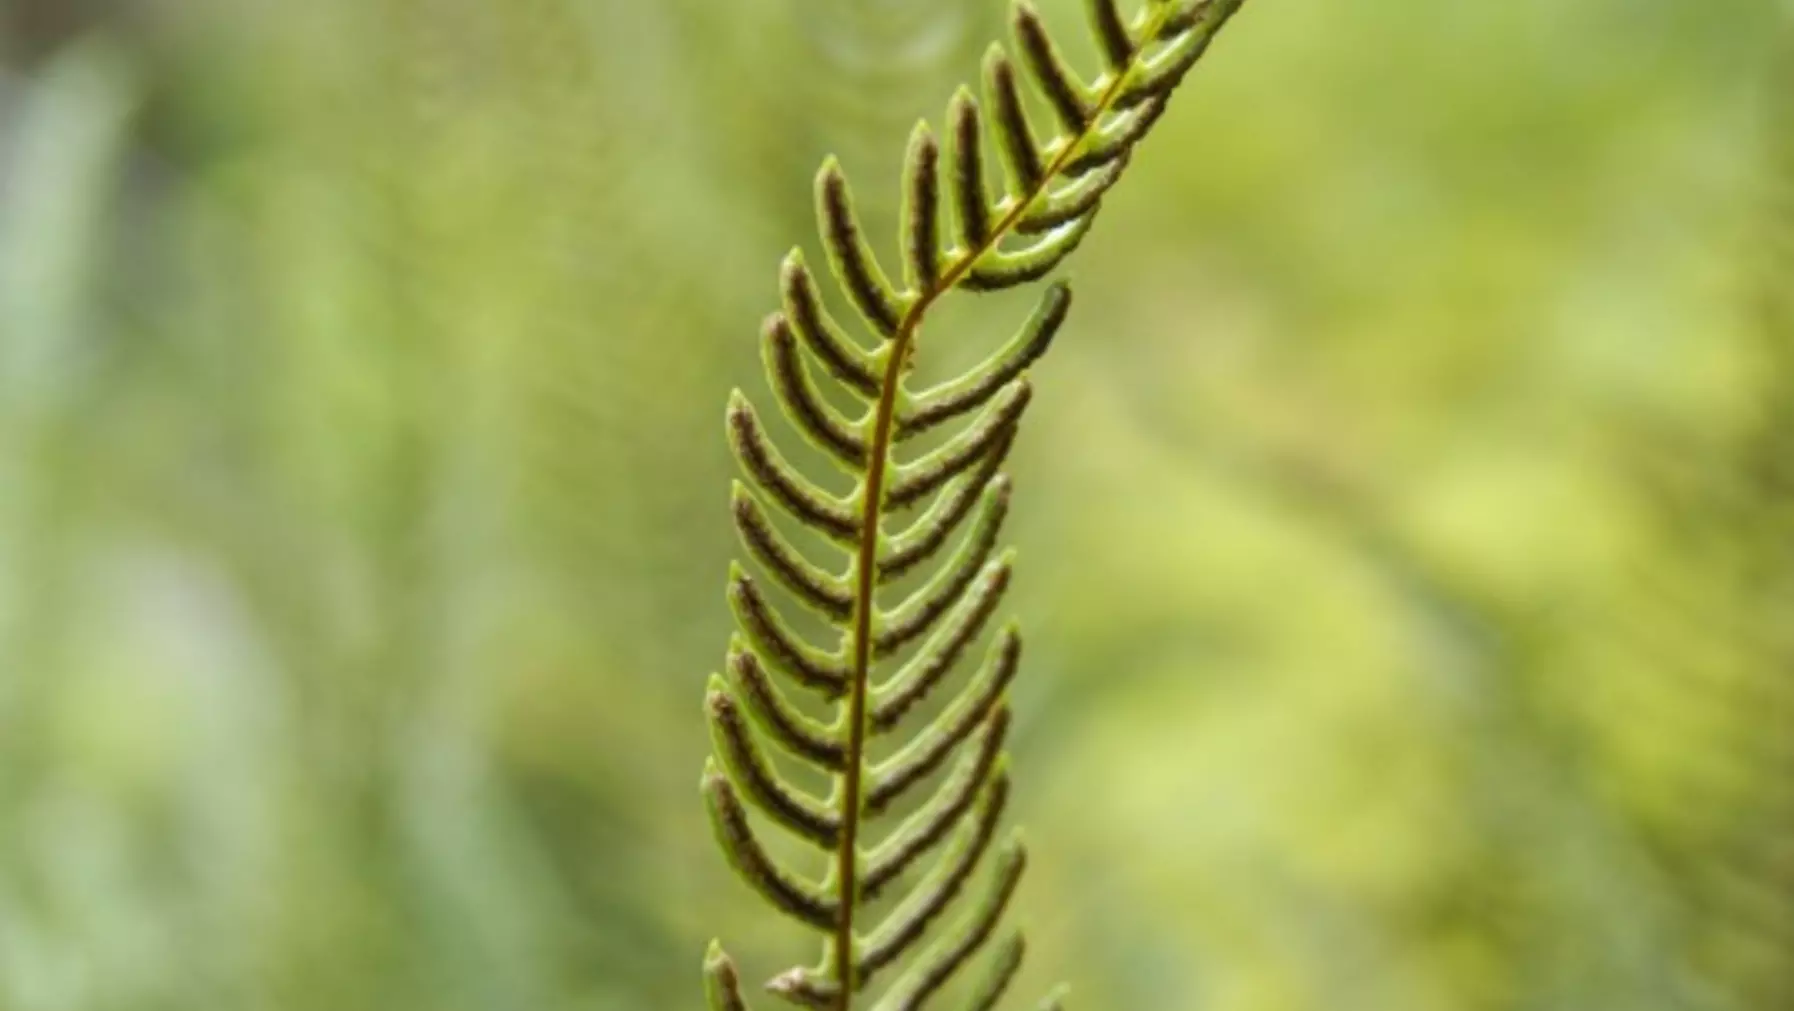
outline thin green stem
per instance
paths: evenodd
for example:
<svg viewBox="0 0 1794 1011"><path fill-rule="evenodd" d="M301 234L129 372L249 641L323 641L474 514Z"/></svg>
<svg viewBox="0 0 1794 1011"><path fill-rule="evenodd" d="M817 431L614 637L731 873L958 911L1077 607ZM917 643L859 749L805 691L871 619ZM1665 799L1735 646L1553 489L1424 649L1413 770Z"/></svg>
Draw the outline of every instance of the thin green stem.
<svg viewBox="0 0 1794 1011"><path fill-rule="evenodd" d="M837 1011L850 1011L857 981L854 977L854 915L857 910L857 842L862 800L861 781L866 745L866 710L871 662L872 619L876 605L874 584L883 505L884 481L893 432L896 402L906 357L930 305L947 292L1017 224L1031 202L1060 174L1118 97L1128 75L1117 71L1104 89L1086 126L1067 141L1046 167L1039 183L1025 193L994 223L985 241L959 255L932 284L923 288L898 325L882 377L868 454L870 464L862 509L855 576L852 682L850 686L845 782L840 813L842 830L836 864L839 910L834 939L834 975L839 987ZM1136 61L1175 7L1165 3L1143 26Z"/></svg>

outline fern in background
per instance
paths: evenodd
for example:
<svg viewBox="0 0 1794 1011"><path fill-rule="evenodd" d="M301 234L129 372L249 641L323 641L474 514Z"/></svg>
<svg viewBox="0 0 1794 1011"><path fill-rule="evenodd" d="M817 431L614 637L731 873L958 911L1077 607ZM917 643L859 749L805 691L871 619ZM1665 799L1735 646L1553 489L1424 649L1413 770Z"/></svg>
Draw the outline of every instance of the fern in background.
<svg viewBox="0 0 1794 1011"><path fill-rule="evenodd" d="M1033 5L1017 2L1011 22L1027 75L1057 122L1048 140L1036 136L1014 64L998 44L984 58L984 92L1005 184L995 200L987 189L985 112L965 87L949 107L950 160L925 122L912 132L903 175L902 284L894 284L870 248L838 161L825 161L816 182L818 216L832 274L878 345L870 349L847 335L829 313L800 251L790 253L781 272L783 307L762 328L762 346L771 387L791 423L856 483L842 496L805 477L774 445L748 399L737 390L726 411L729 440L754 489L736 483L732 513L743 544L775 583L841 633L833 651L809 644L741 567L732 567L728 597L741 630L706 698L716 757L706 766L703 789L721 847L734 869L771 904L824 936L821 964L780 973L767 989L802 1006L847 1011L857 993L908 959L910 967L889 986L877 1007L894 1011L923 1007L990 941L1023 873L1026 857L1018 833L996 842L1009 788L1002 750L1010 718L1004 695L1017 670L1022 642L1013 623L999 631L981 667L953 702L918 731L909 717L950 677L989 624L1011 580L1013 553L996 551L1012 488L1000 470L1032 392L1025 371L1045 352L1070 309L1069 287L1048 285L1030 318L994 356L952 380L917 391L909 383L923 321L933 303L955 288L984 293L1025 285L1049 274L1081 241L1136 145L1163 113L1170 95L1243 1L1152 2L1129 22L1112 0L1092 0L1091 18L1106 68L1089 83L1066 65ZM783 868L754 833L747 806L831 856L826 877L813 882ZM971 1007L995 1008L1022 963L1023 936L1012 932L995 953ZM808 560L768 516L767 501L847 556L845 571L830 572ZM997 866L982 897L921 955L907 959L955 902L993 847ZM714 943L705 963L712 1008L745 1008L734 963ZM781 776L762 748L761 738L831 778L833 793L819 798ZM944 842L945 853L878 926L866 930L866 910ZM937 792L873 846L872 830L957 755L957 767ZM812 376L813 361L864 408L859 418L840 415ZM946 560L899 604L883 606L878 593L946 553ZM815 721L784 695L780 681L834 704L833 723ZM976 415L929 451L900 453L924 434ZM908 735L908 741L880 763L870 760L872 739ZM887 518L922 509L902 530L887 529ZM875 683L875 668L908 652L894 671ZM943 233L943 201L952 203L952 231Z"/></svg>

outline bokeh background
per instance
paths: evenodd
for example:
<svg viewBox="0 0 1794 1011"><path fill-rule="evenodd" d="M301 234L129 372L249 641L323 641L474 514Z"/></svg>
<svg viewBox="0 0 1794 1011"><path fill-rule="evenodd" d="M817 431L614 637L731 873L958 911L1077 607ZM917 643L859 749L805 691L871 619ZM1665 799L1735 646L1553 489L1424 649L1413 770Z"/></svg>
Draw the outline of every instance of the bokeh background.
<svg viewBox="0 0 1794 1011"><path fill-rule="evenodd" d="M705 751L701 688L725 650L729 462L720 416L732 385L761 392L755 335L785 249L812 240L809 176L826 152L841 154L875 228L893 227L896 167L912 119L938 112L1003 24L999 0L136 0L6 0L0 28L0 1007L20 1011L192 1009L654 1011L698 1006L702 946L720 934L756 980L814 954L811 943L764 911L714 853L695 786ZM1015 454L1020 580L1010 599L1029 639L1013 752L1035 859L1018 911L1033 940L1024 993L1070 979L1078 1009L1779 1011L1794 1000L1794 12L1768 0L1254 0L1190 81L1069 269L1080 291ZM1026 309L1022 300L954 300L923 347L943 369L1001 338ZM1089 56L1073 1L1042 4L1073 54Z"/></svg>

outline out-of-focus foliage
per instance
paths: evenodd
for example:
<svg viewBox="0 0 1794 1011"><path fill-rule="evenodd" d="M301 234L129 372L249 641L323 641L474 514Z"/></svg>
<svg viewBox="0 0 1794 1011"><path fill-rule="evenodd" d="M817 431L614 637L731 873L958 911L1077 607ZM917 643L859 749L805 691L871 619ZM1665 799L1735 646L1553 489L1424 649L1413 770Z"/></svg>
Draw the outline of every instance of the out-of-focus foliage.
<svg viewBox="0 0 1794 1011"><path fill-rule="evenodd" d="M697 702L726 636L727 456L717 404L751 374L779 254L810 229L808 178L823 152L838 149L874 225L893 222L905 125L939 106L1001 19L1000 4L938 0L341 0L132 4L15 0L0 10L0 1004L10 1009L693 1008L705 937L744 937L743 962L780 965L800 950L713 856L693 780L706 733ZM1794 307L1794 50L1785 3L1677 0L1255 0L1189 83L1079 256L1080 302L1060 337L1015 461L1030 675L1015 698L1019 813L1035 837L1025 990L1068 977L1080 1008L1767 1010L1794 993ZM943 371L966 362L1012 305L949 312L931 338Z"/></svg>

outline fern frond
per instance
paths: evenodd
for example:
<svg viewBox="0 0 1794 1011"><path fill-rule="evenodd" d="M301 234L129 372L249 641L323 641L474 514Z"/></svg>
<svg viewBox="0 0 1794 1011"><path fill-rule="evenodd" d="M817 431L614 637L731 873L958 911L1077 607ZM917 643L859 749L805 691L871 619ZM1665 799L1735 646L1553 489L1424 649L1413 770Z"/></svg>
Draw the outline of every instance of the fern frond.
<svg viewBox="0 0 1794 1011"><path fill-rule="evenodd" d="M952 290L991 291L1024 285L1052 272L1088 233L1102 202L1175 89L1243 0L1151 1L1129 20L1111 0L1090 0L1090 21L1105 66L1088 80L1069 64L1032 3L1016 0L1010 17L1019 63L999 43L984 56L981 99L963 86L950 99L944 145L926 122L913 128L903 161L901 223L895 273L881 261L861 222L847 177L833 157L823 163L815 187L819 231L832 276L874 343L861 345L827 310L801 252L791 252L781 270L781 309L766 320L760 337L769 387L789 425L855 482L845 493L832 492L788 462L742 392L731 395L727 434L748 481L732 488L732 518L747 552L782 591L840 635L828 646L806 640L740 565L731 566L728 597L739 626L723 676L712 676L705 703L716 757L705 767L703 789L724 855L748 883L776 908L822 935L822 960L775 976L767 990L801 1007L846 1011L872 982L897 974L874 1009L921 1009L989 944L1022 878L1027 855L1018 835L997 844L1010 789L1004 746L1011 718L1005 695L1019 668L1022 638L1012 623L997 634L982 665L941 708L880 763L869 759L870 739L898 735L918 706L944 688L999 609L1013 575L1014 555L999 545L1013 487L1001 470L1034 392L1026 371L1046 352L1070 312L1071 290L1062 281L1046 287L1025 323L987 359L953 379L918 391L908 381L929 307ZM748 808L829 856L828 872L815 883L773 862L751 826ZM995 1009L1019 970L1026 944L1015 932L991 955L970 1007ZM714 944L704 966L712 1009L745 1009L734 965ZM785 522L805 528L847 555L837 571L818 564L780 530ZM783 778L779 758L799 761L833 777L832 795L818 799ZM835 705L832 723L815 721L785 697L782 680ZM949 765L953 771L875 844L871 833ZM932 563L934 569L899 601L882 600L878 591ZM960 428L920 454L900 452L911 440L957 422ZM1053 117L1050 131L1030 119L1024 87L1035 91ZM879 925L868 925L871 901L905 889ZM1003 185L988 184L986 144L994 144ZM960 897L969 894L968 909L943 929ZM860 417L843 416L834 403L862 404ZM840 387L833 399L817 384L823 375ZM918 516L894 530L895 515L909 509ZM910 653L882 678L880 665Z"/></svg>

